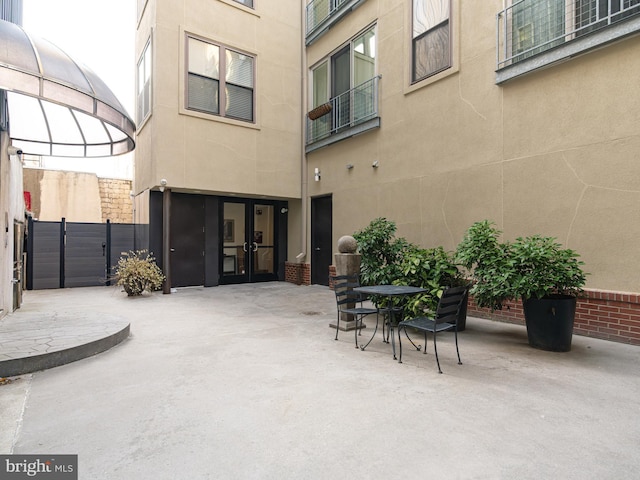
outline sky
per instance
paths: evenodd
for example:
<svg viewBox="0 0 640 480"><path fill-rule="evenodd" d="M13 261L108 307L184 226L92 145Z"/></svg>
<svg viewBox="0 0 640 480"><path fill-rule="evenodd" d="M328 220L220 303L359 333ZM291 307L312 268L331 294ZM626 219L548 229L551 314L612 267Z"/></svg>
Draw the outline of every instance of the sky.
<svg viewBox="0 0 640 480"><path fill-rule="evenodd" d="M58 46L75 60L89 67L106 83L123 105L131 118L135 119L135 52L136 0L23 0L23 27L29 34L43 38ZM55 159L48 157L44 160L46 168L93 172L102 177L131 178L133 174L133 153L119 156L97 159Z"/></svg>

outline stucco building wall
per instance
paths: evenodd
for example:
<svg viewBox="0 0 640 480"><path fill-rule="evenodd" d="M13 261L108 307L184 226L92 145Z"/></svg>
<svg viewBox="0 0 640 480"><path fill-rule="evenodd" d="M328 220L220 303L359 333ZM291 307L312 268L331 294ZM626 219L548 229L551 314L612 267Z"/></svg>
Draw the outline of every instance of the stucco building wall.
<svg viewBox="0 0 640 480"><path fill-rule="evenodd" d="M633 36L500 85L496 84L496 15L503 7L503 1L452 2L453 67L422 82L411 85L406 73L411 61L410 2L367 0L306 50L310 68L369 25L377 25L377 72L380 76L380 128L307 154L309 196L332 194L334 207L333 230L334 244L341 235L352 234L378 216L397 222L399 235L426 247L440 245L453 250L472 222L488 218L496 223L507 239L534 234L550 235L581 254L589 274L587 286L593 289L640 292L637 268L640 258L635 239L640 235L640 188L640 96L633 94L640 74L640 35ZM314 167L322 171L321 182L313 181Z"/></svg>
<svg viewBox="0 0 640 480"><path fill-rule="evenodd" d="M180 2L148 0L137 31L137 59L151 38L152 45L152 90L151 115L138 127L136 144L135 193L158 188L161 179L166 179L168 187L184 191L213 194L262 195L270 197L299 199L302 137L301 114L301 3L297 0L283 0L267 4L261 1L258 10L249 9L234 1L203 2L195 0ZM213 115L207 115L185 108L187 64L185 41L188 33L211 42L254 55L256 60L255 96L255 122L245 122Z"/></svg>

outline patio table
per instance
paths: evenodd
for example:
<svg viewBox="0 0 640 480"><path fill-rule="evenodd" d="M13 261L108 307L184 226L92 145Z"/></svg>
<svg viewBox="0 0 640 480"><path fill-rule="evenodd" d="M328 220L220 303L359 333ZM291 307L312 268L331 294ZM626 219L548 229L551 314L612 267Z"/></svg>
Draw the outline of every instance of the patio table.
<svg viewBox="0 0 640 480"><path fill-rule="evenodd" d="M382 285L364 286L354 288L355 291L369 295L377 295L386 297L389 301L389 316L390 314L389 328L391 339L393 358L397 359L396 355L393 328L396 323L395 320L397 309L393 308L393 297L398 298L415 295L421 293L427 292L427 290L421 287L383 284ZM373 339L377 330L377 324L371 339L360 349L364 350ZM383 337L384 335L384 322L383 324ZM407 337L413 343L411 339Z"/></svg>

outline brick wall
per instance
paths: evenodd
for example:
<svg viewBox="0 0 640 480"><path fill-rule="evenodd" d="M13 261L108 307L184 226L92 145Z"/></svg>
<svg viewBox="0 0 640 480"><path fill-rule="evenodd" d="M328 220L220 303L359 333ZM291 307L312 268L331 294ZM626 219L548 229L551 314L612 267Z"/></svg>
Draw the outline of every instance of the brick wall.
<svg viewBox="0 0 640 480"><path fill-rule="evenodd" d="M303 263L285 262L285 281L291 283L298 285L311 285L311 269L309 263Z"/></svg>
<svg viewBox="0 0 640 480"><path fill-rule="evenodd" d="M101 200L102 222L109 220L113 223L133 223L133 213L132 200L130 197L130 193L132 186L131 180L126 180L103 178L98 178L99 189Z"/></svg>
<svg viewBox="0 0 640 480"><path fill-rule="evenodd" d="M585 296L578 299L574 327L575 334L636 345L640 345L640 294L591 290L585 290ZM505 303L503 310L492 312L488 309L479 309L470 296L468 310L468 315L483 318L524 325L524 318L521 301Z"/></svg>

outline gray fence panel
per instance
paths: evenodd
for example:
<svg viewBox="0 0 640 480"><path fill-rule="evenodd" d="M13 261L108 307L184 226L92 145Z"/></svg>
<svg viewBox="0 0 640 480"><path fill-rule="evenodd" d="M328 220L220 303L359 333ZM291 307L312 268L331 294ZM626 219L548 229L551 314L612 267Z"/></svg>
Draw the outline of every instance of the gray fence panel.
<svg viewBox="0 0 640 480"><path fill-rule="evenodd" d="M135 224L111 224L111 259L112 275L119 260L124 253L134 250L134 246Z"/></svg>
<svg viewBox="0 0 640 480"><path fill-rule="evenodd" d="M60 287L60 222L53 222L39 221L33 223L33 231L29 233L33 238L33 258L29 259L32 263L33 273L33 289L47 289Z"/></svg>
<svg viewBox="0 0 640 480"><path fill-rule="evenodd" d="M105 285L106 277L106 224L84 223L66 222L65 275L65 287L94 286Z"/></svg>
<svg viewBox="0 0 640 480"><path fill-rule="evenodd" d="M61 288L61 269L64 269L64 287L73 287L106 285L107 254L109 250L107 235L107 223L97 223L66 222L66 233L64 249L64 257L61 257L61 222L33 221L29 235L32 250L29 250L27 283L31 289ZM110 240L111 262L112 272L123 252L135 250L134 239L142 226L133 224L110 224L111 231ZM64 264L61 268L61 258L64 258Z"/></svg>

